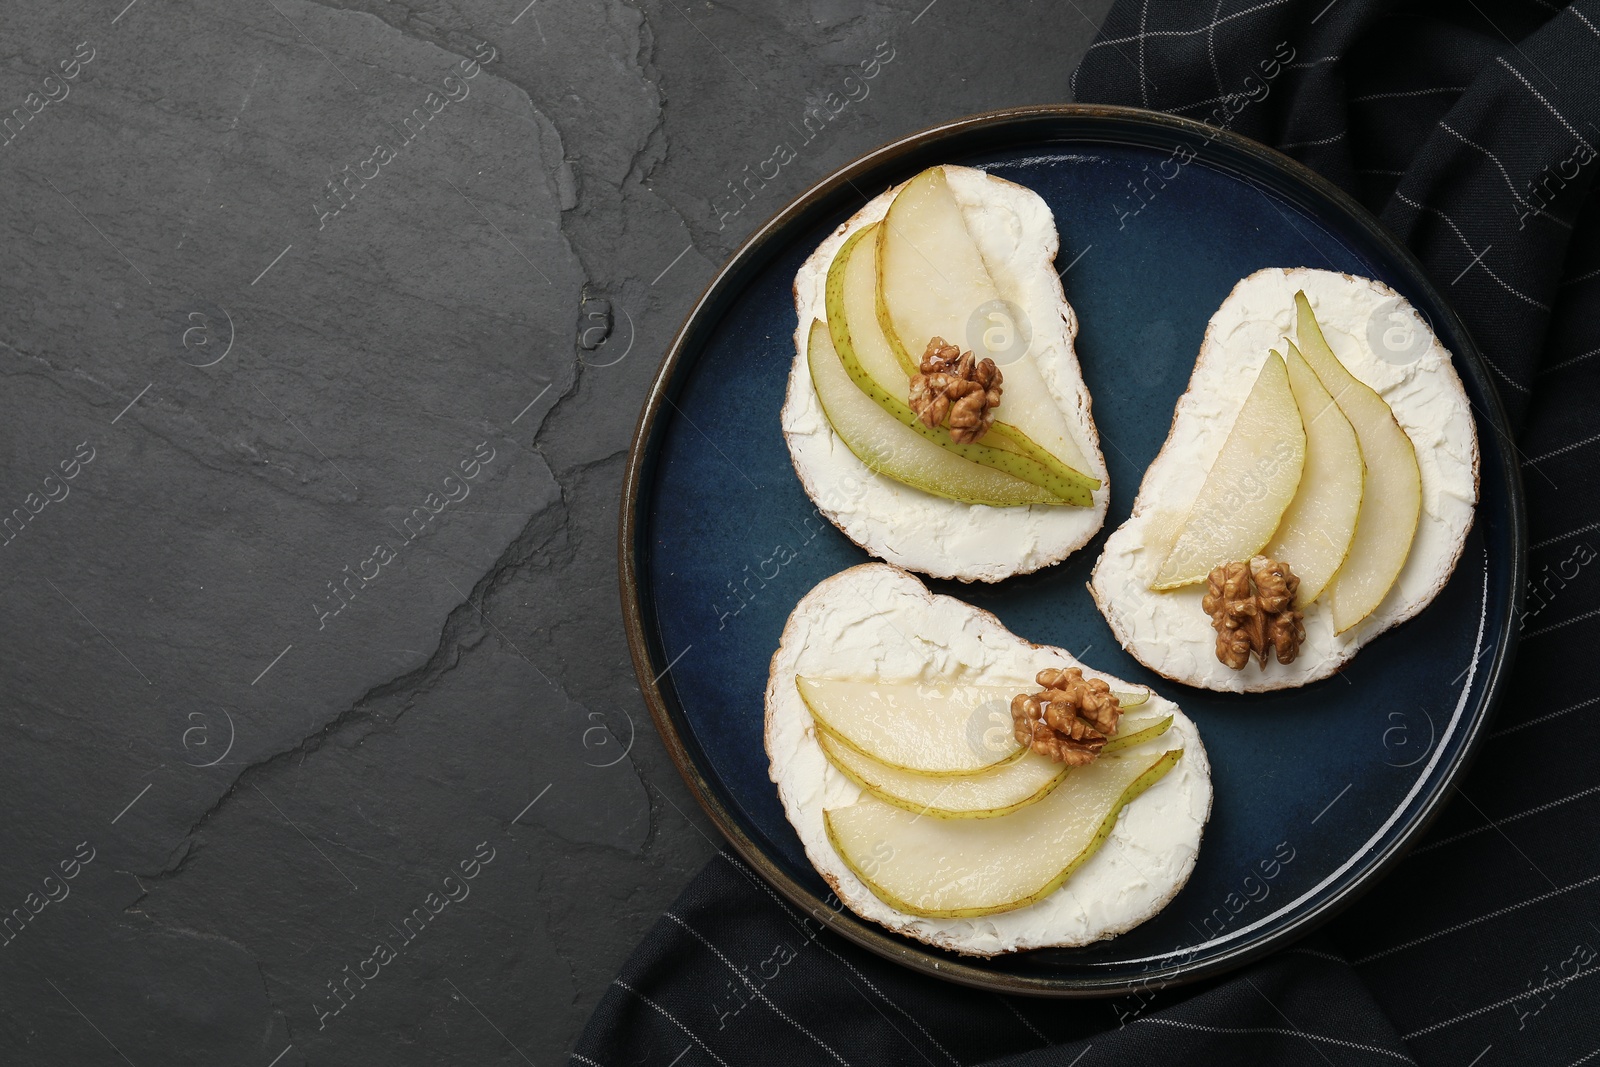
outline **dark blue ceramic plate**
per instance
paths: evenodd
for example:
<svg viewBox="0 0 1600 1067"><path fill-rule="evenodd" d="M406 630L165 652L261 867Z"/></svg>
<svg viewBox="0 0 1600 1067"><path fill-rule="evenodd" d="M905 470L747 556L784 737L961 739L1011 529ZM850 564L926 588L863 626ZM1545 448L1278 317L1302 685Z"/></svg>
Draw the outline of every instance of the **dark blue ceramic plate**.
<svg viewBox="0 0 1600 1067"><path fill-rule="evenodd" d="M634 443L622 517L622 589L635 665L663 738L700 801L740 853L784 895L855 941L928 974L988 988L1057 995L1103 994L1213 974L1300 937L1372 883L1423 830L1472 751L1509 664L1524 563L1523 500L1501 413L1484 364L1462 325L1413 259L1362 208L1313 173L1269 149L1200 124L1137 110L1064 106L987 114L937 128L879 150L809 191L752 238L710 285L663 362ZM1082 949L1038 951L985 961L943 953L830 909L827 888L808 863L768 779L761 727L769 661L791 608L817 581L869 558L816 513L795 475L777 422L793 353L792 279L801 260L868 198L935 162L980 167L1037 191L1055 211L1067 294L1082 323L1078 346L1114 490L1105 532L1125 519L1145 468L1161 446L1209 317L1239 278L1266 266L1313 266L1373 277L1392 285L1426 314L1451 352L1477 411L1482 460L1480 507L1457 572L1426 612L1371 644L1342 674L1294 692L1236 697L1189 689L1155 677L1120 649L1084 588L1105 533L1063 564L992 586L934 586L993 612L1017 635L1077 651L1093 666L1151 686L1178 701L1199 725L1214 768L1215 801L1197 865L1187 886L1155 919L1115 939Z"/></svg>

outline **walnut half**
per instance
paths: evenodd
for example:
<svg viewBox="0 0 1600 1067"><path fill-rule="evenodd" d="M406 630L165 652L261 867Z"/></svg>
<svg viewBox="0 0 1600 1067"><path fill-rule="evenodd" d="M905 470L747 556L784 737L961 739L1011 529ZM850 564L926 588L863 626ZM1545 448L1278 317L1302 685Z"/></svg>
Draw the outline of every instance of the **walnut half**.
<svg viewBox="0 0 1600 1067"><path fill-rule="evenodd" d="M1035 677L1043 692L1014 696L1011 707L1016 742L1054 761L1074 765L1086 764L1094 760L1109 737L1115 734L1121 713L1120 702L1102 679L1084 679L1079 668L1043 670Z"/></svg>
<svg viewBox="0 0 1600 1067"><path fill-rule="evenodd" d="M1235 670L1243 669L1253 655L1263 669L1270 649L1280 664L1292 664L1305 638L1302 613L1292 607L1299 583L1287 564L1258 555L1249 561L1223 564L1211 570L1201 607L1210 615L1217 634L1216 655L1220 662Z"/></svg>
<svg viewBox="0 0 1600 1067"><path fill-rule="evenodd" d="M973 443L983 437L994 420L993 410L1001 401L1003 376L991 358L976 361L973 352L964 352L936 336L930 340L921 360L919 372L910 381L909 407L930 428L946 423L952 439L959 443Z"/></svg>

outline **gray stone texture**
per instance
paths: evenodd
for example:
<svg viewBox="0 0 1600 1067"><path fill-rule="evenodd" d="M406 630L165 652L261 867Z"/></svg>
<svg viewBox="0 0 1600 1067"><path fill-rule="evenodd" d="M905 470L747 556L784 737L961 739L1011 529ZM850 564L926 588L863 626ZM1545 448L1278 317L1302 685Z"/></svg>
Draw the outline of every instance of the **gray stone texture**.
<svg viewBox="0 0 1600 1067"><path fill-rule="evenodd" d="M0 44L0 293L1 535L0 694L6 816L0 826L0 909L15 915L0 935L0 1062L11 1064L547 1064L561 1060L628 951L717 846L643 709L622 633L615 562L617 508L625 451L657 359L716 266L787 200L860 152L929 124L988 108L1058 100L1107 3L947 0L886 3L567 0L149 0L40 4L7 0ZM721 218L715 197L885 41L893 54L868 87L741 212Z"/></svg>

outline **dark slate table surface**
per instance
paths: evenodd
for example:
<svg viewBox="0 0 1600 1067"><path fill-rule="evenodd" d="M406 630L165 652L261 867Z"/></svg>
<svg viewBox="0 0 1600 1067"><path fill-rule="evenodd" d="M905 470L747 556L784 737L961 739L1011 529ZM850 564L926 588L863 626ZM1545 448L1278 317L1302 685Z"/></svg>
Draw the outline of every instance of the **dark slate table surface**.
<svg viewBox="0 0 1600 1067"><path fill-rule="evenodd" d="M1 42L0 333L4 611L0 618L0 744L6 769L0 864L0 1062L11 1064L545 1064L560 1061L630 948L717 846L643 710L622 634L615 562L617 505L626 446L661 351L715 268L787 199L862 151L931 123L994 107L1059 101L1106 5L1003 0L628 2L620 0L95 0L83 4L6 2ZM815 103L839 112L741 211L726 184L761 166Z"/></svg>

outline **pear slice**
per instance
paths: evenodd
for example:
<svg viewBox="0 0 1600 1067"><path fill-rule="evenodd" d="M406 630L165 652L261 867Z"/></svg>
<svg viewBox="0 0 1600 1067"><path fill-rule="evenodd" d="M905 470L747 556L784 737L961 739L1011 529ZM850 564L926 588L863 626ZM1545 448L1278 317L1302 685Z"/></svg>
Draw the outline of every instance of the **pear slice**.
<svg viewBox="0 0 1600 1067"><path fill-rule="evenodd" d="M1363 495L1365 472L1359 443L1352 425L1295 346L1290 342L1286 361L1290 382L1307 435L1307 454L1300 485L1265 553L1274 560L1287 561L1300 581L1294 607L1301 609L1316 601L1346 558L1352 542Z"/></svg>
<svg viewBox="0 0 1600 1067"><path fill-rule="evenodd" d="M1020 758L1027 750L1016 743L1012 734L1011 701L1018 693L1038 688L1030 683L991 685L949 683L901 683L797 677L798 692L822 731L862 755L896 769L931 776L971 775ZM1114 693L1123 709L1137 707L1149 699L1149 693Z"/></svg>
<svg viewBox="0 0 1600 1067"><path fill-rule="evenodd" d="M935 777L893 767L863 755L824 730L818 733L819 744L831 764L857 785L884 802L911 812L941 819L989 818L1004 815L1044 798L1060 783L1069 768L1034 753L974 775Z"/></svg>
<svg viewBox="0 0 1600 1067"><path fill-rule="evenodd" d="M877 248L884 225L879 221L863 227L846 240L830 263L825 286L825 304L829 328L836 348L842 353L849 351L860 368L862 389L872 395L875 388L903 404L907 400L912 372L902 365L884 334L877 318Z"/></svg>
<svg viewBox="0 0 1600 1067"><path fill-rule="evenodd" d="M1128 715L1120 720L1117 733L1109 739L1101 751L1101 756L1108 756L1144 743L1165 733L1172 725L1173 715L1160 715L1138 716Z"/></svg>
<svg viewBox="0 0 1600 1067"><path fill-rule="evenodd" d="M827 327L834 351L853 383L895 421L941 448L976 463L993 468L1049 491L1045 497L1003 502L1093 504L1092 494L1098 483L1074 472L1062 472L1012 450L996 449L987 444L954 442L946 428L926 426L912 411L907 400L910 379L896 359L882 333L874 313L876 286L876 241L881 224L873 224L852 234L832 260L826 283ZM841 437L847 436L829 413L829 420ZM978 499L967 502L999 504L1003 501ZM885 470L898 480L907 480Z"/></svg>
<svg viewBox="0 0 1600 1067"><path fill-rule="evenodd" d="M829 330L835 347L856 384L896 418L943 445L956 445L945 428L928 428L918 420L912 424L908 399L911 376L920 368L904 366L883 331L878 315L878 246L885 228L882 221L866 225L848 238L831 260L825 286L825 301ZM1073 495L1073 502L1085 506L1092 504L1091 494L1099 482L1075 471L1063 471L1059 465L1034 460L1044 473L1047 469L1060 491ZM1020 445L996 433L985 437L985 446L1016 455L1029 455ZM982 462L979 456L968 456Z"/></svg>
<svg viewBox="0 0 1600 1067"><path fill-rule="evenodd" d="M1377 608L1397 580L1415 536L1421 512L1421 477L1414 445L1381 396L1350 373L1328 345L1303 290L1296 294L1297 332L1303 356L1350 422L1358 440L1365 467L1365 483L1355 530L1347 556L1322 594L1331 608L1335 632L1343 633L1359 623Z"/></svg>
<svg viewBox="0 0 1600 1067"><path fill-rule="evenodd" d="M1088 480L1097 489L1100 483L1084 473L1089 469L1081 448L1030 353L991 349L990 345L1012 340L1019 324L996 322L992 328L978 313L989 304L1004 318L1000 294L967 227L942 167L932 167L913 177L896 195L883 222L877 250L878 278L876 312L883 334L908 377L917 372L928 342L934 335L973 351L978 359L994 358L1004 376L1003 394L989 432L1062 474Z"/></svg>
<svg viewBox="0 0 1600 1067"><path fill-rule="evenodd" d="M1150 588L1154 590L1172 589L1204 580L1216 565L1252 558L1268 543L1296 493L1305 463L1306 435L1284 360L1273 350L1263 366Z"/></svg>
<svg viewBox="0 0 1600 1067"><path fill-rule="evenodd" d="M879 799L912 812L938 818L990 818L1005 815L1044 798L1063 781L1071 768L1033 753L974 775L936 777L895 768L863 755L824 730L819 732L818 741L829 761L848 778ZM1172 715L1122 719L1118 732L1101 751L1103 756L1141 744L1163 734L1172 724Z"/></svg>
<svg viewBox="0 0 1600 1067"><path fill-rule="evenodd" d="M1123 809L1176 766L1184 751L1178 748L1158 755L1145 752L1102 758L1074 769L1043 799L1004 816L986 820L924 818L868 795L852 806L823 812L827 836L846 865L885 903L903 912L924 917L968 918L1014 910L1036 902L1059 888L1106 841Z"/></svg>
<svg viewBox="0 0 1600 1067"><path fill-rule="evenodd" d="M1007 452L997 465L975 463L956 449L949 449L926 436L914 433L854 384L834 348L825 325L816 320L812 327L807 355L812 380L825 417L846 446L871 469L921 491L967 503L1000 506L1062 503L1056 493L999 469L1008 462L1043 473L1042 468L1023 457ZM991 451L980 445L966 445L957 449Z"/></svg>
<svg viewBox="0 0 1600 1067"><path fill-rule="evenodd" d="M799 677L796 686L818 725L850 748L891 767L933 776L972 774L1019 758L1028 751L1016 743L1011 733L1010 701L1021 689L994 686L897 684Z"/></svg>

